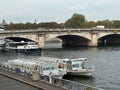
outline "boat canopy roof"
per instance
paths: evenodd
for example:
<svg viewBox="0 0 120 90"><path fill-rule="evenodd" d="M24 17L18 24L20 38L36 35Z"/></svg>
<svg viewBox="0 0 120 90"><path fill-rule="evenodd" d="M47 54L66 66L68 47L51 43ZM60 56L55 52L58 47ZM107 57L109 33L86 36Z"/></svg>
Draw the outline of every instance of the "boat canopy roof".
<svg viewBox="0 0 120 90"><path fill-rule="evenodd" d="M30 59L32 60L26 59L16 59L12 60L8 60L7 62L4 63L9 64L23 65L39 65L39 66L52 65L56 63L53 62L41 60L34 60Z"/></svg>
<svg viewBox="0 0 120 90"><path fill-rule="evenodd" d="M4 63L8 64L12 64L23 65L33 65L46 66L44 65L48 66L47 65L51 66L52 65L56 65L57 62L62 61L66 61L64 62L69 61L82 61L87 60L87 58L83 58L69 59L68 58L64 59L55 58L47 57L41 57L38 59L18 59L20 58L12 60L8 60L8 61Z"/></svg>
<svg viewBox="0 0 120 90"><path fill-rule="evenodd" d="M71 58L73 59L69 58L66 58L62 59L58 58L46 57L40 57L39 59L47 61L53 61L51 62L62 61L68 61L75 60L79 60L84 61L82 60L87 60L87 58Z"/></svg>
<svg viewBox="0 0 120 90"><path fill-rule="evenodd" d="M83 61L88 59L86 58L75 58L77 59L72 59L70 60L74 60Z"/></svg>

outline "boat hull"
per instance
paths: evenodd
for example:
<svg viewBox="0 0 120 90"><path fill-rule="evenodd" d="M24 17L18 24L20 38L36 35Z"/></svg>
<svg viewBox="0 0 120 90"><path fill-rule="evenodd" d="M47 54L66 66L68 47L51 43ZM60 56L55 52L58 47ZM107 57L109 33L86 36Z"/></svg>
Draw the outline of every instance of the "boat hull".
<svg viewBox="0 0 120 90"><path fill-rule="evenodd" d="M7 52L11 52L24 53L38 53L42 51L42 49L41 48L37 49L6 49L8 48L4 49L3 51Z"/></svg>
<svg viewBox="0 0 120 90"><path fill-rule="evenodd" d="M82 76L88 76L86 77L92 76L92 74L93 70L84 69L82 70L77 70L67 71L67 75Z"/></svg>

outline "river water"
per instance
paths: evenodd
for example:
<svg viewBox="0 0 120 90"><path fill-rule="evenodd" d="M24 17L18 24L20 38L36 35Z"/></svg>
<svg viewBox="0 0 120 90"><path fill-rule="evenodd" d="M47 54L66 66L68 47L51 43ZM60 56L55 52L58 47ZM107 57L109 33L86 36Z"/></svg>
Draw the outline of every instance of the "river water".
<svg viewBox="0 0 120 90"><path fill-rule="evenodd" d="M87 47L69 48L62 48L60 44L61 43L48 43L47 42L45 51L43 51L43 56L47 56L61 58L73 58L84 57L88 59L88 60L86 64L88 65L86 66L90 66L94 65L95 70L92 74L92 77L89 78L85 77L68 77L64 78L67 79L82 83L89 85L95 86L101 88L108 90L120 90L120 46L108 47ZM35 88L25 84L19 82L2 76L0 76L0 90L19 90L23 89L24 90L39 90ZM38 54L28 54L12 53L0 52L0 61L5 61L10 59L21 58L36 58L36 59L40 57L42 55Z"/></svg>

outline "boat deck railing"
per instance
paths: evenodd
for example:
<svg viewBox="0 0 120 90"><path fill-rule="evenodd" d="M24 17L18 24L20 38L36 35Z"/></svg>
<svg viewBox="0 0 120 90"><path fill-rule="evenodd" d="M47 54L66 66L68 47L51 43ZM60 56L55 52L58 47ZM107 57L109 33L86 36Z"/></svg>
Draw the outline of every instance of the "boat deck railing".
<svg viewBox="0 0 120 90"><path fill-rule="evenodd" d="M42 81L49 84L59 87L62 87L63 89L72 90L103 90L105 89L98 88L93 86L87 85L73 81L68 80L64 79L62 79L55 77L50 76L42 75L39 74L40 78L39 78L38 82L41 81ZM24 76L25 77L32 79L31 78L31 74L30 73L22 72L18 72L16 73L16 71L9 68L4 67L1 65L0 64L0 69L5 71L9 72Z"/></svg>

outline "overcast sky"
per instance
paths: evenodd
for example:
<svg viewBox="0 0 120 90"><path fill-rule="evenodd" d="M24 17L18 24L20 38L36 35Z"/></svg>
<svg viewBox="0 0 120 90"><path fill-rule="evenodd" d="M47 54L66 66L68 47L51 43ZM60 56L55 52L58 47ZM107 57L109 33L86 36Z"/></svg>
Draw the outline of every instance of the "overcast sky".
<svg viewBox="0 0 120 90"><path fill-rule="evenodd" d="M24 22L34 22L36 18L37 22L37 23L42 22L49 22L54 21L59 23L63 23L75 13L82 14L85 16L88 21L94 20L92 21L105 20L107 19L112 20L120 20L120 0L0 0L0 20L1 22L4 18L7 23L11 22L15 23Z"/></svg>

